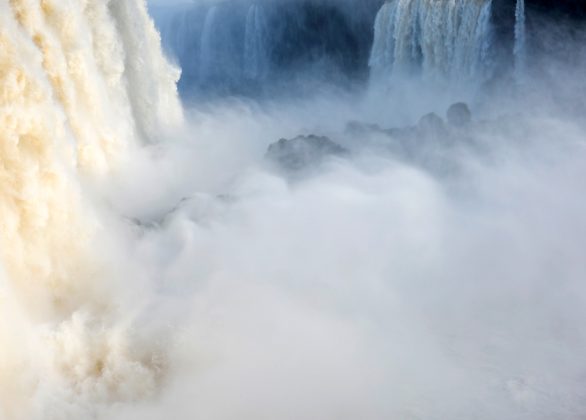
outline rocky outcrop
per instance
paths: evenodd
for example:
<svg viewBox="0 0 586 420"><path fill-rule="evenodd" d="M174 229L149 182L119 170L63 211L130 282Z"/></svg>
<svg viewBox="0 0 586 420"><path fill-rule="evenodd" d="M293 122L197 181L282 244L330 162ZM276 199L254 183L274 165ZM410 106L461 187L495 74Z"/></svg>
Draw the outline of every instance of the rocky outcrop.
<svg viewBox="0 0 586 420"><path fill-rule="evenodd" d="M267 160L288 171L300 171L304 169L317 166L329 157L343 157L349 153L346 149L324 136L308 135L310 136L299 136L292 139L281 139L275 143L269 146L266 156Z"/></svg>
<svg viewBox="0 0 586 420"><path fill-rule="evenodd" d="M456 103L449 107L447 114L447 119L449 124L454 127L464 127L470 124L472 119L472 115L470 109L466 103Z"/></svg>
<svg viewBox="0 0 586 420"><path fill-rule="evenodd" d="M352 121L347 124L343 136L345 148L327 137L314 135L300 136L290 139L281 139L269 146L265 158L276 167L290 173L298 173L305 170L317 167L331 157L346 158L353 154L359 154L365 150L386 153L412 161L416 161L423 156L430 150L436 151L458 145L464 145L473 141L470 133L477 128L478 124L473 123L471 111L466 103L455 103L447 110L447 122L441 117L435 113L425 114L415 126L383 128L379 125L357 121Z"/></svg>

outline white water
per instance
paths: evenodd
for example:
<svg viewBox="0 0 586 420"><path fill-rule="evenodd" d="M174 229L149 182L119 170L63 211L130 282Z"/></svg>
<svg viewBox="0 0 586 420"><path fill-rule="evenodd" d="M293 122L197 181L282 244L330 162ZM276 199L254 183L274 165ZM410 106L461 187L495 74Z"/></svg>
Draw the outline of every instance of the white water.
<svg viewBox="0 0 586 420"><path fill-rule="evenodd" d="M254 80L262 80L267 76L270 68L270 60L268 48L269 38L268 23L263 6L258 4L254 4L250 6L246 19L244 50L244 73L247 78Z"/></svg>
<svg viewBox="0 0 586 420"><path fill-rule="evenodd" d="M514 48L515 64L515 72L518 83L522 81L526 71L527 60L526 41L526 27L525 4L524 0L517 0L515 12L516 23L515 24L515 44Z"/></svg>
<svg viewBox="0 0 586 420"><path fill-rule="evenodd" d="M425 79L454 81L483 80L491 70L489 50L492 39L492 30L490 22L492 0L390 0L383 5L377 16L375 24L375 38L370 60L370 66L374 77L388 79L419 74Z"/></svg>
<svg viewBox="0 0 586 420"><path fill-rule="evenodd" d="M94 252L101 225L84 192L117 168L139 144L154 141L159 134L183 120L175 84L179 74L162 56L158 34L148 16L144 0L128 0L108 3L101 0L79 2L59 1L9 0L0 4L0 238L0 419L23 420L66 417L65 406L52 413L50 401L55 398L77 398L81 401L101 400L105 401L138 397L150 391L156 379L156 366L128 347L123 326L109 332L117 299L108 283L124 279L124 274L109 272L101 262L108 252Z"/></svg>

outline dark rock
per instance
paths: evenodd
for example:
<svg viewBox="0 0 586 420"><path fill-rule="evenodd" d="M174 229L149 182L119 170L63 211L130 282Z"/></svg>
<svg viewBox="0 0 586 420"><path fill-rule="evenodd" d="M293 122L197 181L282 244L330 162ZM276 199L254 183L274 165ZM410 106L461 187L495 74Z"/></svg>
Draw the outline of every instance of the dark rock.
<svg viewBox="0 0 586 420"><path fill-rule="evenodd" d="M467 104L463 103L458 103L451 105L447 112L447 118L448 122L451 126L458 127L463 127L470 124L471 120L471 113L469 108Z"/></svg>
<svg viewBox="0 0 586 420"><path fill-rule="evenodd" d="M299 136L292 139L281 139L277 142L270 145L265 158L275 163L284 169L294 171L298 171L314 165L318 165L324 161L327 157L334 156L343 156L348 154L347 150L324 136L308 135L310 136Z"/></svg>
<svg viewBox="0 0 586 420"><path fill-rule="evenodd" d="M417 129L420 134L426 137L441 137L446 135L447 133L446 127L443 119L434 113L430 113L423 116L420 120L417 126Z"/></svg>
<svg viewBox="0 0 586 420"><path fill-rule="evenodd" d="M384 130L377 124L371 124L358 121L350 121L346 126L346 133L353 135L361 135L375 133L379 133Z"/></svg>
<svg viewBox="0 0 586 420"><path fill-rule="evenodd" d="M527 7L547 13L554 16L559 14L575 19L582 19L586 18L586 2L583 0L526 0Z"/></svg>

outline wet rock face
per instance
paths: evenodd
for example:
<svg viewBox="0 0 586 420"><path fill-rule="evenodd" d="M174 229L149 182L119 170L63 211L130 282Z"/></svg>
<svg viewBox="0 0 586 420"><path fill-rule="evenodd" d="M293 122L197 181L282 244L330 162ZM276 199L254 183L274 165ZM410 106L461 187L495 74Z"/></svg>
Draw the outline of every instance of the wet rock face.
<svg viewBox="0 0 586 420"><path fill-rule="evenodd" d="M527 6L537 10L540 10L544 12L562 14L568 17L579 19L583 19L586 18L586 1L582 0L526 0Z"/></svg>
<svg viewBox="0 0 586 420"><path fill-rule="evenodd" d="M367 81L369 72L368 59L373 39L373 26L375 15L384 0L219 0L211 2L182 2L175 5L155 5L151 8L167 53L175 59L183 70L179 88L184 97L239 95L255 97L286 89L301 89L308 80L345 85L350 81ZM262 71L248 71L252 68L262 67Z"/></svg>
<svg viewBox="0 0 586 420"><path fill-rule="evenodd" d="M372 39L372 21L375 17L367 15L359 19L353 19L351 15L347 14L341 5L305 1L303 2L289 2L279 6L279 10L273 10L270 27L275 28L272 34L274 46L271 52L271 60L282 72L293 69L300 69L308 64L326 60L333 69L338 69L344 74L351 77L358 77L366 75L368 71L367 63Z"/></svg>
<svg viewBox="0 0 586 420"><path fill-rule="evenodd" d="M534 12L546 14L553 18L560 17L559 16L577 19L586 19L586 0L525 0L527 10L531 13ZM509 32L515 21L515 12L516 0L493 0L493 24L497 27L497 31L505 32Z"/></svg>
<svg viewBox="0 0 586 420"><path fill-rule="evenodd" d="M318 165L329 157L336 156L341 157L347 155L348 151L325 136L320 136L310 135L308 136L299 136L292 139L281 139L275 143L269 146L266 156L266 159L283 169L290 171L298 171Z"/></svg>

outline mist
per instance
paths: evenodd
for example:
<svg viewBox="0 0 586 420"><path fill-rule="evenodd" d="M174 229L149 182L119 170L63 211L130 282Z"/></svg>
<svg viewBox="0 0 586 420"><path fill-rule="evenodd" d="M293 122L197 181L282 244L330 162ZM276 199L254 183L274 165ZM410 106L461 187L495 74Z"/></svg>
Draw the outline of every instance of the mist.
<svg viewBox="0 0 586 420"><path fill-rule="evenodd" d="M158 226L143 233L133 254L152 279L155 297L148 317L173 320L168 378L160 399L137 410L129 407L113 418L161 418L170 411L180 418L446 418L579 418L582 412L583 332L584 266L581 253L585 234L583 187L574 181L583 175L583 147L579 128L555 120L547 122L518 117L505 133L481 133L474 151L462 146L415 151L411 158L367 150L350 159L330 159L313 173L291 180L266 168L254 150L266 129L295 123L229 106L229 111L213 111L220 120L199 124L200 132L211 126L209 143L200 137L187 162L197 173L157 166L158 172L175 179L176 196L190 197L167 215L152 215L148 222ZM235 137L249 154L232 150ZM307 123L302 113L312 105L302 104L297 117ZM192 188L176 177L188 173ZM227 134L215 124L238 129ZM565 137L551 143L561 131ZM222 175L203 179L215 171ZM289 119L295 110L284 111Z"/></svg>
<svg viewBox="0 0 586 420"><path fill-rule="evenodd" d="M80 59L85 85L75 78L60 91L53 74L71 75L70 62L37 58L33 33L41 31L56 57L73 57L78 50L65 35L53 44L57 23L36 17L40 10L26 19L5 7L9 45L26 45L28 53L0 54L0 68L20 68L30 78L0 85L22 88L24 103L0 94L1 116L21 143L0 149L1 174L4 178L0 263L0 414L2 420L158 420L166 418L227 420L298 419L580 419L586 415L586 332L582 326L586 315L586 183L586 135L583 69L586 63L583 24L528 6L522 46L510 27L510 43L495 38L482 1L469 10L465 1L449 11L467 24L444 33L442 16L418 32L387 17L388 27L374 25L381 1L327 27L348 31L341 41L312 27L298 36L298 16L327 16L333 8L351 8L356 1L343 4L313 1L326 9L282 12L280 1L270 4L271 25L291 16L290 35L270 44L236 44L247 17L259 12L247 2L224 2L227 22L208 45L226 49L211 58L202 78L200 51L207 38L194 28L172 30L177 19L208 14L211 2L148 2L162 42L139 0L110 10L97 3L75 10L75 18L105 38L100 49L84 38L78 43L98 58ZM396 48L375 40L392 27L395 41L410 40L416 48ZM296 40L286 61L274 51L287 40ZM245 61L245 50L261 53L272 51L257 62ZM260 26L259 33L282 33L283 28ZM271 71L244 74L262 64ZM97 99L83 101L92 85ZM145 43L128 28L141 28ZM55 15L69 16L64 6ZM417 20L427 12L422 3Z"/></svg>

